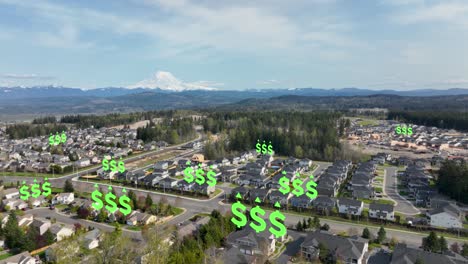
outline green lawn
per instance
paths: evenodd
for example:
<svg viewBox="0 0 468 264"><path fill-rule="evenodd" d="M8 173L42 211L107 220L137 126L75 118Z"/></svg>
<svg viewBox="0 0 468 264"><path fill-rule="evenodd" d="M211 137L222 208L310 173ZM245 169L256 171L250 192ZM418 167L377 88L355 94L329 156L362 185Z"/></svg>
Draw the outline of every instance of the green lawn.
<svg viewBox="0 0 468 264"><path fill-rule="evenodd" d="M362 126L371 126L376 125L379 123L375 120L371 119L365 119L363 120L357 122L357 123Z"/></svg>
<svg viewBox="0 0 468 264"><path fill-rule="evenodd" d="M124 228L129 230L136 231L141 231L142 227L140 226L125 226Z"/></svg>
<svg viewBox="0 0 468 264"><path fill-rule="evenodd" d="M229 186L231 188L235 188L240 186L238 184L230 183Z"/></svg>
<svg viewBox="0 0 468 264"><path fill-rule="evenodd" d="M382 188L380 187L376 187L374 188L375 192L382 192Z"/></svg>
<svg viewBox="0 0 468 264"><path fill-rule="evenodd" d="M357 199L359 200L366 204L370 204L374 202L380 204L389 204L393 205L394 203L394 202L390 200L380 199L376 200L368 199Z"/></svg>
<svg viewBox="0 0 468 264"><path fill-rule="evenodd" d="M213 197L217 195L223 191L220 189L215 189L215 192L209 196L212 197Z"/></svg>
<svg viewBox="0 0 468 264"><path fill-rule="evenodd" d="M6 253L1 255L0 256L0 260L2 260L10 257L14 255L10 253Z"/></svg>
<svg viewBox="0 0 468 264"><path fill-rule="evenodd" d="M172 209L174 214L174 216L176 216L182 213L183 213L184 210L181 208L177 207L173 207Z"/></svg>

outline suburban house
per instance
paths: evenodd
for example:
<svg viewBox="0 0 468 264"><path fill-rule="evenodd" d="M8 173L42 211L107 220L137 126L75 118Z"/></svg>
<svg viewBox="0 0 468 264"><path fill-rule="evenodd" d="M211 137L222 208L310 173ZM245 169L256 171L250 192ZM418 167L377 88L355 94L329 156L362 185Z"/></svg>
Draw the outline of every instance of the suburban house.
<svg viewBox="0 0 468 264"><path fill-rule="evenodd" d="M454 263L460 264L464 263L468 263L467 259L457 254L452 252L448 252L444 254L435 253L427 251L417 248L410 247L405 244L397 244L395 247L391 257L390 264L399 264L416 263L419 258L420 263L429 264Z"/></svg>
<svg viewBox="0 0 468 264"><path fill-rule="evenodd" d="M369 206L369 217L372 218L380 219L385 220L394 221L394 206L389 204L385 204L371 203Z"/></svg>
<svg viewBox="0 0 468 264"><path fill-rule="evenodd" d="M303 257L310 261L318 259L320 252L320 246L327 248L333 260L341 260L347 264L360 264L364 263L364 256L368 249L368 240L358 237L347 238L335 235L326 231L317 230L317 231L309 233L301 245L301 253Z"/></svg>
<svg viewBox="0 0 468 264"><path fill-rule="evenodd" d="M196 184L193 186L193 190L198 193L206 195L210 195L215 192L216 189L215 186L211 186L207 184L200 185Z"/></svg>
<svg viewBox="0 0 468 264"><path fill-rule="evenodd" d="M147 225L153 223L157 221L157 217L153 215L145 213L137 212L138 211L133 211L127 218L127 225L133 226L138 225Z"/></svg>
<svg viewBox="0 0 468 264"><path fill-rule="evenodd" d="M254 203L257 197L258 198L259 198L262 203L266 201L269 193L271 191L268 189L260 189L256 188L258 189L251 189L250 192L250 199L251 203Z"/></svg>
<svg viewBox="0 0 468 264"><path fill-rule="evenodd" d="M331 212L331 210L335 207L336 203L336 201L332 198L325 196L321 196L320 194L317 198L312 201L312 206L317 210L323 212Z"/></svg>
<svg viewBox="0 0 468 264"><path fill-rule="evenodd" d="M276 240L269 232L265 232L257 233L249 226L241 230L236 231L229 234L226 239L226 242L229 247L235 247L239 249L243 254L248 255L263 255L267 256L274 252Z"/></svg>
<svg viewBox="0 0 468 264"><path fill-rule="evenodd" d="M8 199L19 198L19 190L16 188L10 188L3 190L3 192L5 199Z"/></svg>
<svg viewBox="0 0 468 264"><path fill-rule="evenodd" d="M157 184L159 188L171 189L175 187L176 186L178 181L175 179L169 178L165 178L161 180L160 180Z"/></svg>
<svg viewBox="0 0 468 264"><path fill-rule="evenodd" d="M209 216L204 216L206 217L201 217L197 219L197 220L193 222L191 221L188 223L178 228L178 234L180 238L182 238L188 235L195 234L193 233L201 227L201 226L206 224L209 222L210 218Z"/></svg>
<svg viewBox="0 0 468 264"><path fill-rule="evenodd" d="M62 240L67 237L70 237L74 232L73 227L68 227L61 224L55 223L57 224L52 224L50 227L50 231L53 233L57 242Z"/></svg>
<svg viewBox="0 0 468 264"><path fill-rule="evenodd" d="M61 194L57 194L52 201L53 204L69 204L73 202L74 200L74 193L59 193Z"/></svg>
<svg viewBox="0 0 468 264"><path fill-rule="evenodd" d="M293 195L289 193L285 194L284 194L277 190L274 191L273 191L269 194L269 198L270 204L274 204L277 202L278 202L283 206L287 205L288 203L288 199Z"/></svg>
<svg viewBox="0 0 468 264"><path fill-rule="evenodd" d="M157 161L153 167L154 169L158 169L167 170L169 165L167 161L158 161L158 163Z"/></svg>
<svg viewBox="0 0 468 264"><path fill-rule="evenodd" d="M290 200L291 206L298 208L304 208L302 209L309 208L310 208L312 200L306 195L303 195L298 197L296 196L291 197Z"/></svg>
<svg viewBox="0 0 468 264"><path fill-rule="evenodd" d="M462 228L463 224L464 214L457 205L450 203L445 203L439 207L427 212L427 216L429 217L430 221L430 225L433 226L448 228Z"/></svg>
<svg viewBox="0 0 468 264"><path fill-rule="evenodd" d="M249 193L249 189L242 186L238 187L237 187L233 189L232 188L231 194L231 198L234 199L235 199L235 197L238 193L240 194L242 198L240 199L244 200L248 198Z"/></svg>
<svg viewBox="0 0 468 264"><path fill-rule="evenodd" d="M101 237L101 231L98 229L93 229L85 234L84 237L83 242L83 246L87 249L93 249L99 246L99 242Z"/></svg>
<svg viewBox="0 0 468 264"><path fill-rule="evenodd" d="M337 201L338 209L339 213L346 214L357 215L361 215L363 208L363 202L361 201L345 198L341 198Z"/></svg>
<svg viewBox="0 0 468 264"><path fill-rule="evenodd" d="M51 222L47 220L44 220L34 219L31 224L30 226L37 229L39 234L42 235L50 228L51 224Z"/></svg>

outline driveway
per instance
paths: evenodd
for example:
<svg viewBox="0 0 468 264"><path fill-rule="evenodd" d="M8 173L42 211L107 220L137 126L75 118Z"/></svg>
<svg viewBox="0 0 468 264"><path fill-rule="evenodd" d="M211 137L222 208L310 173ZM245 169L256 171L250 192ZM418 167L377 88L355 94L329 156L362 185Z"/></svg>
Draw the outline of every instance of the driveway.
<svg viewBox="0 0 468 264"><path fill-rule="evenodd" d="M385 167L384 186L384 193L390 198L396 202L395 207L395 211L403 214L409 216L419 215L422 212L414 206L411 202L399 195L397 188L397 167Z"/></svg>

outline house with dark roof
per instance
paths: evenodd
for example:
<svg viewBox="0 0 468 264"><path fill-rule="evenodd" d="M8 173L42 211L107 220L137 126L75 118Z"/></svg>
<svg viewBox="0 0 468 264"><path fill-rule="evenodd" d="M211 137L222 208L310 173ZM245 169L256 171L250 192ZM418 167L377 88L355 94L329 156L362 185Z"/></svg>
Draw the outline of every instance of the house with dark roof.
<svg viewBox="0 0 468 264"><path fill-rule="evenodd" d="M462 228L463 224L464 214L457 205L450 203L440 204L440 207L439 207L427 212L427 216L429 217L430 221L430 225L433 226L448 228Z"/></svg>
<svg viewBox="0 0 468 264"><path fill-rule="evenodd" d="M323 212L330 212L336 205L336 201L332 198L325 196L319 195L317 198L312 201L312 206L317 210Z"/></svg>
<svg viewBox="0 0 468 264"><path fill-rule="evenodd" d="M277 202L278 202L283 206L288 204L288 202L289 198L293 195L290 193L284 194L277 190L275 190L270 192L269 197L270 204L274 204Z"/></svg>
<svg viewBox="0 0 468 264"><path fill-rule="evenodd" d="M298 197L296 196L294 196L289 199L291 204L291 206L298 208L310 208L311 206L312 200L306 195L302 195Z"/></svg>
<svg viewBox="0 0 468 264"><path fill-rule="evenodd" d="M241 253L252 256L257 255L262 255L267 256L273 253L275 249L276 242L276 238L271 233L267 232L256 233L250 226L246 226L241 230L236 231L229 234L226 238L226 244L230 247L235 247L239 249Z"/></svg>
<svg viewBox="0 0 468 264"><path fill-rule="evenodd" d="M443 263L450 264L461 264L468 263L467 259L457 254L452 252L448 252L445 254L434 253L417 248L409 247L405 244L397 244L394 249L392 255L390 264L411 264L416 263L419 259L420 263L429 264L439 264Z"/></svg>
<svg viewBox="0 0 468 264"><path fill-rule="evenodd" d="M256 200L257 196L261 201L263 204L267 199L269 192L270 194L270 189L261 189L255 188L257 189L251 189L249 193L249 195L251 203L255 203L253 202Z"/></svg>
<svg viewBox="0 0 468 264"><path fill-rule="evenodd" d="M350 238L338 236L326 231L317 230L309 233L301 245L301 255L306 259L310 261L317 259L320 253L320 246L324 246L329 252L331 258L335 260L341 260L345 263L349 263L360 264L364 263L365 254L368 250L368 240L358 237L354 238Z"/></svg>
<svg viewBox="0 0 468 264"><path fill-rule="evenodd" d="M369 206L369 217L372 218L380 219L385 220L394 221L394 206L390 204L385 204L371 203Z"/></svg>
<svg viewBox="0 0 468 264"><path fill-rule="evenodd" d="M362 213L363 207L363 202L357 200L345 198L340 198L337 202L338 209L339 213L346 214L357 215L361 215Z"/></svg>

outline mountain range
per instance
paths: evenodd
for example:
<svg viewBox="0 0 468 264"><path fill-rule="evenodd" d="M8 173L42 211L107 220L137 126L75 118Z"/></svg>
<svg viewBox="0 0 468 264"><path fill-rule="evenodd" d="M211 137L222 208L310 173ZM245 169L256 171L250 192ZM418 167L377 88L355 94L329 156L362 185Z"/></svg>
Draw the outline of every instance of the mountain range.
<svg viewBox="0 0 468 264"><path fill-rule="evenodd" d="M412 102L422 102L425 107L432 105L439 104L446 109L459 109L468 103L468 89L455 88L446 90L438 90L430 89L403 91L391 90L374 90L354 88L332 89L303 88L293 89L268 89L234 90L200 90L182 89L184 84L176 91L158 88L144 88L138 87L128 88L112 87L86 90L75 88L49 86L31 87L0 87L0 117L20 115L37 115L88 114L101 114L113 112L128 112L167 109L178 109L222 107L241 109L246 108L254 108L258 106L270 109L273 104L283 109L288 108L292 105L304 107L308 109L341 109L339 105L344 104L348 107L376 107L399 108L399 102L404 102L405 106L412 108Z"/></svg>

